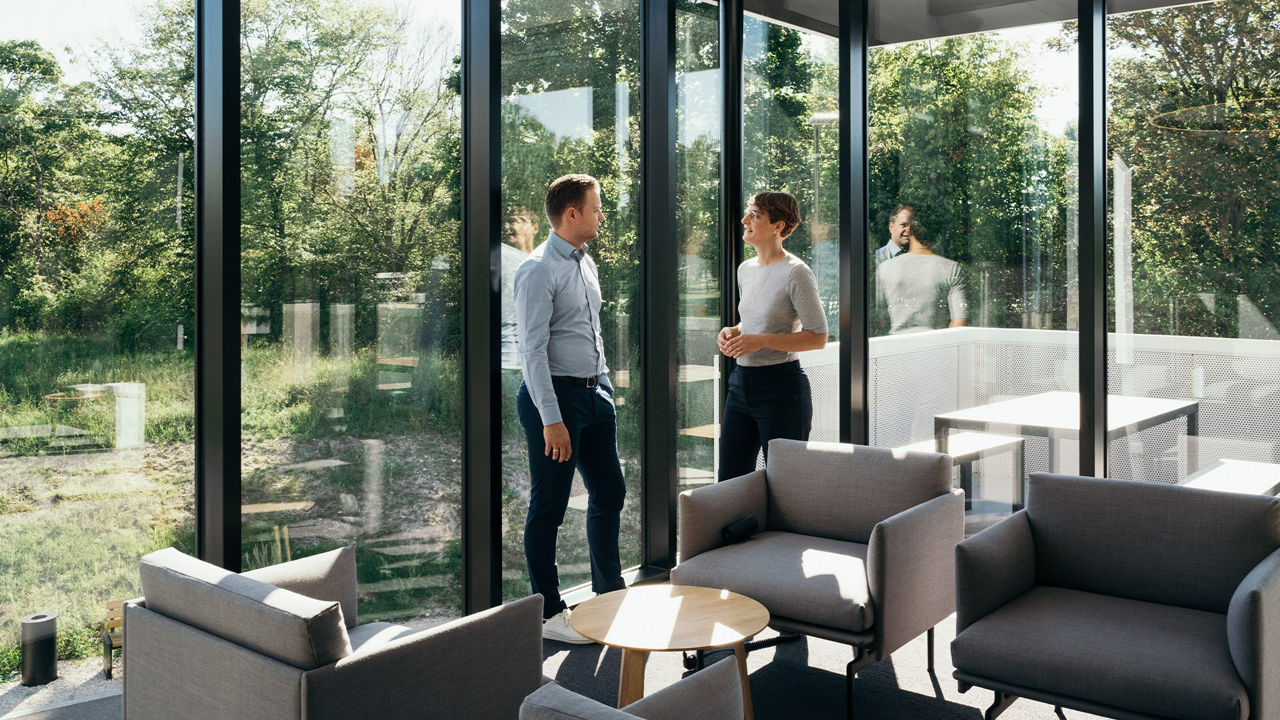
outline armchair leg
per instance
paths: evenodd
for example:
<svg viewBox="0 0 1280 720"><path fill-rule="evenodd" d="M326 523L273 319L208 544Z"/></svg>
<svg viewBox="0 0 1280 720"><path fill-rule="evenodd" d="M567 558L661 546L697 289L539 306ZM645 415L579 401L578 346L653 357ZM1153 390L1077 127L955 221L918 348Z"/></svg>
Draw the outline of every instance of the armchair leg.
<svg viewBox="0 0 1280 720"><path fill-rule="evenodd" d="M995 720L1001 714L1010 707L1017 697L1003 692L995 691L993 702L984 715L984 720Z"/></svg>
<svg viewBox="0 0 1280 720"><path fill-rule="evenodd" d="M927 641L927 672L934 675L935 670L934 655L935 637L934 628L930 627L926 633Z"/></svg>
<svg viewBox="0 0 1280 720"><path fill-rule="evenodd" d="M854 682L856 674L854 667L857 662L857 657L849 662L846 669L846 720L853 720L854 716L853 700L854 686Z"/></svg>
<svg viewBox="0 0 1280 720"><path fill-rule="evenodd" d="M857 673L876 659L874 654L863 648L853 646L853 659L846 665L846 720L853 720L853 708L854 684Z"/></svg>

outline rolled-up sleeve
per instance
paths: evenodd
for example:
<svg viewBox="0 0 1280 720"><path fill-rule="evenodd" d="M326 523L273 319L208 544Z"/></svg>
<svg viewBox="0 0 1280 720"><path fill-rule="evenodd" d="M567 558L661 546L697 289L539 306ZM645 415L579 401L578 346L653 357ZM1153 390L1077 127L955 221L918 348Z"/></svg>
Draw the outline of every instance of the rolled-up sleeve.
<svg viewBox="0 0 1280 720"><path fill-rule="evenodd" d="M549 274L539 260L527 260L517 270L514 281L520 363L524 381L531 398L542 419L544 426L563 422L552 382L547 353L553 307L554 290Z"/></svg>

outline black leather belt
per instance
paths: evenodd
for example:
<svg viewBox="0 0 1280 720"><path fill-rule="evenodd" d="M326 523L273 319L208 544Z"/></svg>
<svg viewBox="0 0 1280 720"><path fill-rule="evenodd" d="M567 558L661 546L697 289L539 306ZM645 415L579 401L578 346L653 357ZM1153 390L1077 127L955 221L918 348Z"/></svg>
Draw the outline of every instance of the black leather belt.
<svg viewBox="0 0 1280 720"><path fill-rule="evenodd" d="M553 381L562 382L577 386L581 386L587 388L596 388L599 384L599 376L594 376L585 378L581 378L568 376L552 376Z"/></svg>

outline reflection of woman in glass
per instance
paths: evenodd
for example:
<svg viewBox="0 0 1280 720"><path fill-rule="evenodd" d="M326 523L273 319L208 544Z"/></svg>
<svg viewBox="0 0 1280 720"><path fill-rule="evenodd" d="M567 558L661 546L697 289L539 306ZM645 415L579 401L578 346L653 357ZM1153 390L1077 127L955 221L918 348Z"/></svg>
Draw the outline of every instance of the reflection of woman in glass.
<svg viewBox="0 0 1280 720"><path fill-rule="evenodd" d="M967 305L963 267L959 263L934 254L934 242L930 240L913 207L905 229L909 242L905 251L881 263L876 269L877 306L887 307L891 335L930 330L943 327L959 327L967 324Z"/></svg>
<svg viewBox="0 0 1280 720"><path fill-rule="evenodd" d="M742 263L738 271L740 324L722 329L717 339L720 351L738 362L730 377L720 436L720 480L729 479L754 471L759 450L767 451L768 441L775 438L808 440L812 418L812 404L809 380L801 368L796 353L825 347L828 331L825 314L813 271L800 259L783 249L783 242L800 223L797 200L785 192L758 192L752 199L743 220L745 242L754 248L757 256Z"/></svg>

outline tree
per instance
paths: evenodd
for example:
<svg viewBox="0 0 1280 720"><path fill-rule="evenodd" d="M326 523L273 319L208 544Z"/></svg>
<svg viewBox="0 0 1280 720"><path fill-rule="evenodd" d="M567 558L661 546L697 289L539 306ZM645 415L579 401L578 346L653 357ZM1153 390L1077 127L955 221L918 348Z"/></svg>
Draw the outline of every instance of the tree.
<svg viewBox="0 0 1280 720"><path fill-rule="evenodd" d="M1111 63L1109 135L1110 151L1132 168L1135 319L1140 332L1237 337L1237 297L1248 297L1274 325L1280 320L1280 198L1280 128L1275 97L1280 95L1280 3L1275 0L1227 0L1220 2L1114 16L1107 27L1114 49L1126 49Z"/></svg>

